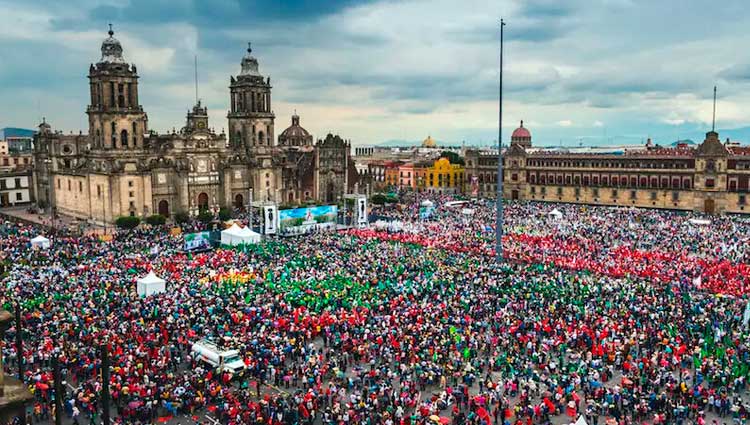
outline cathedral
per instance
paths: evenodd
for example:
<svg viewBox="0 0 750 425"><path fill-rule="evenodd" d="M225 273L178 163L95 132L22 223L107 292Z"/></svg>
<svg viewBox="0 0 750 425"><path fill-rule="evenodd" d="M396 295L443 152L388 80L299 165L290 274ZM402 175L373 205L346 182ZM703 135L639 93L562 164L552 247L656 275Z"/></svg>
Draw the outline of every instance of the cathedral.
<svg viewBox="0 0 750 425"><path fill-rule="evenodd" d="M88 134L65 134L54 130L45 120L39 127L34 146L34 177L36 198L40 204L49 205L60 214L101 222L112 222L119 216L146 216L160 214L169 217L181 211L193 215L205 210L215 211L221 208L246 208L252 195L254 205L266 203L293 205L305 203L334 203L355 187L357 176L350 154L350 142L331 134L314 144L312 135L300 126L300 116L293 114L290 127L280 134L277 142L274 133L275 116L271 106L271 80L260 73L258 62L249 46L242 60L239 75L230 77L230 103L227 132L216 133L209 124L207 108L198 101L187 114L185 126L162 135L148 128L148 116L139 101L137 66L125 62L122 47L110 27L109 36L102 43L100 61L89 68L90 104L86 109L89 125Z"/></svg>

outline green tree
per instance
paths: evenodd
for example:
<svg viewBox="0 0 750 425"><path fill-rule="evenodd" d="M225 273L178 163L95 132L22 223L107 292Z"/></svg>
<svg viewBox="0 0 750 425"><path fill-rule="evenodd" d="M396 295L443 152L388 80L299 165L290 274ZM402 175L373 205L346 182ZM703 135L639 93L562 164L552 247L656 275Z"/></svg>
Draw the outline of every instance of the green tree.
<svg viewBox="0 0 750 425"><path fill-rule="evenodd" d="M378 194L374 194L371 198L372 203L377 205L381 205L385 204L387 200L386 196L380 193L376 193Z"/></svg>
<svg viewBox="0 0 750 425"><path fill-rule="evenodd" d="M440 155L441 158L447 158L451 164L454 164L465 165L464 159L460 157L460 155L454 152L447 151L443 151Z"/></svg>
<svg viewBox="0 0 750 425"><path fill-rule="evenodd" d="M197 217L198 220L206 224L212 221L214 217L211 213L211 212L207 210L202 210Z"/></svg>
<svg viewBox="0 0 750 425"><path fill-rule="evenodd" d="M140 224L140 218L133 216L121 216L116 219L115 223L118 228L125 229L132 229L136 227Z"/></svg>
<svg viewBox="0 0 750 425"><path fill-rule="evenodd" d="M221 208L219 211L218 215L220 220L225 221L229 220L232 216L231 211L227 208Z"/></svg>
<svg viewBox="0 0 750 425"><path fill-rule="evenodd" d="M174 214L174 218L176 223L180 224L188 222L190 218L188 213L184 211L179 211Z"/></svg>
<svg viewBox="0 0 750 425"><path fill-rule="evenodd" d="M156 226L157 225L162 225L166 223L166 217L163 217L165 216L159 214L155 214L150 216L145 219L148 224Z"/></svg>

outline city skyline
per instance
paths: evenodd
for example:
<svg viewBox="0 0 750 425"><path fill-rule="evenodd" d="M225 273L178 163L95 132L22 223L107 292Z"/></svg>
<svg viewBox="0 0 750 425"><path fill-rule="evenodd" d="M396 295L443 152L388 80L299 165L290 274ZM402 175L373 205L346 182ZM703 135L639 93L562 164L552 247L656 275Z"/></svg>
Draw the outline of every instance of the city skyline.
<svg viewBox="0 0 750 425"><path fill-rule="evenodd" d="M341 1L319 3L309 1L277 2L131 2L121 5L87 1L70 4L0 2L9 24L0 29L0 88L7 98L0 108L0 127L34 127L42 117L64 132L84 130L88 64L98 61L98 48L111 21L124 49L125 60L139 67L143 95L140 102L149 114L150 128L162 133L181 126L194 101L193 58L198 55L199 96L209 109L210 125L219 131L227 126L229 76L237 73L247 41L252 41L262 74L271 76L277 122L284 127L295 109L304 125L318 140L331 131L361 146L395 140L418 141L429 135L448 144L488 144L497 137L497 40L499 15L507 19L504 142L522 119L540 145L569 144L638 143L649 136L665 144L681 138L697 140L710 128L713 84L718 85L717 129L740 129L720 136L750 141L750 115L743 106L749 103L750 61L733 53L743 46L742 32L748 21L739 1L723 2L719 8L704 0L678 9L677 1L655 5L637 1L557 2L542 0L518 2L472 2L468 5L440 2ZM708 33L704 28L707 15L717 24Z"/></svg>

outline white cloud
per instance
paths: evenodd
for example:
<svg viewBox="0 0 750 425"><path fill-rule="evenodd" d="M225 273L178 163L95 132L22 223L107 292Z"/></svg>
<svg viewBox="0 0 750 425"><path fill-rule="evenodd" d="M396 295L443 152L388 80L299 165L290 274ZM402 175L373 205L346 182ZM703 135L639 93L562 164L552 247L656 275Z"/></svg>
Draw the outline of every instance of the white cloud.
<svg viewBox="0 0 750 425"><path fill-rule="evenodd" d="M569 127L573 125L573 121L569 120L565 119L567 120L561 120L556 123L558 126L565 127Z"/></svg>
<svg viewBox="0 0 750 425"><path fill-rule="evenodd" d="M599 128L604 126L604 123L601 121L597 120L593 122L593 127L595 127Z"/></svg>

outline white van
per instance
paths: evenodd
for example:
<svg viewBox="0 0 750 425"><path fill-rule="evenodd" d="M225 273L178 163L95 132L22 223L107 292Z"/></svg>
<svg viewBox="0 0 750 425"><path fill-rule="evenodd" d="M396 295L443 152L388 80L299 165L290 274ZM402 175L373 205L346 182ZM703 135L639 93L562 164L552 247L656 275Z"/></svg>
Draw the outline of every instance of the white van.
<svg viewBox="0 0 750 425"><path fill-rule="evenodd" d="M193 344L191 351L192 356L196 359L204 362L215 368L235 374L240 374L247 368L239 354L239 350L223 350L208 340L201 340Z"/></svg>

